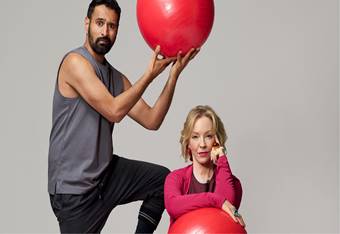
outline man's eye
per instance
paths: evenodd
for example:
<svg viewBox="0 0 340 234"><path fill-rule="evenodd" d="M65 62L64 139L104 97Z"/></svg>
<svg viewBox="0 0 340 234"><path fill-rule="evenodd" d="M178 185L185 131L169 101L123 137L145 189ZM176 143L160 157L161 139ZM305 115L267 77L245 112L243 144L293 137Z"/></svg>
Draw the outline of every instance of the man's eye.
<svg viewBox="0 0 340 234"><path fill-rule="evenodd" d="M103 26L104 23L102 21L98 21L97 24L99 26Z"/></svg>
<svg viewBox="0 0 340 234"><path fill-rule="evenodd" d="M112 24L109 24L109 28L113 30L116 29L116 25Z"/></svg>

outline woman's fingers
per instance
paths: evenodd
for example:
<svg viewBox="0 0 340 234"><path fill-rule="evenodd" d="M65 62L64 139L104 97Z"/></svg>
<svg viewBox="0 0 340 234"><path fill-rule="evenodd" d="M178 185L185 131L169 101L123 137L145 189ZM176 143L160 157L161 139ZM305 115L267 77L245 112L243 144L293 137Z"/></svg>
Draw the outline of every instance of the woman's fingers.
<svg viewBox="0 0 340 234"><path fill-rule="evenodd" d="M222 209L231 216L234 221L238 223L238 221L234 214L236 212L233 212L237 209L228 201L226 199L222 206Z"/></svg>
<svg viewBox="0 0 340 234"><path fill-rule="evenodd" d="M215 136L215 141L218 145L219 147L220 143L220 142L216 134Z"/></svg>
<svg viewBox="0 0 340 234"><path fill-rule="evenodd" d="M245 227L245 224L243 219L242 216L238 216L240 217L236 217L238 221L238 224L239 222L241 226Z"/></svg>

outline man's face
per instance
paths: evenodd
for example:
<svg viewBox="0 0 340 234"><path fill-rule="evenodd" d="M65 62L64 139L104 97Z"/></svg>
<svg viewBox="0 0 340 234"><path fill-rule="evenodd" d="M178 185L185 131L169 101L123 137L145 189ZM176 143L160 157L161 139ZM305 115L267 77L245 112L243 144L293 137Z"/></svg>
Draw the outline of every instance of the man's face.
<svg viewBox="0 0 340 234"><path fill-rule="evenodd" d="M104 5L96 6L90 19L86 18L87 35L89 43L91 47L97 54L104 55L109 52L115 42L118 30L119 21L119 17L117 13L113 10L109 8Z"/></svg>

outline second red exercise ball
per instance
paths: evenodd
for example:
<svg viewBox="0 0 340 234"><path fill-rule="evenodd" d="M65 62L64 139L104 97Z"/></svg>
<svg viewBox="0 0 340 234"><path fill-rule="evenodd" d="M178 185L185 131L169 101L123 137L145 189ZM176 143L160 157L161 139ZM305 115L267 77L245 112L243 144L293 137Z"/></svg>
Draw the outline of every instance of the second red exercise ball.
<svg viewBox="0 0 340 234"><path fill-rule="evenodd" d="M237 223L225 212L221 209L213 208L201 208L189 212L183 215L176 220L171 226L168 231L168 234L173 234L177 233L186 234L194 234L201 233L199 234L218 233L228 233L247 234L246 230L238 223Z"/></svg>

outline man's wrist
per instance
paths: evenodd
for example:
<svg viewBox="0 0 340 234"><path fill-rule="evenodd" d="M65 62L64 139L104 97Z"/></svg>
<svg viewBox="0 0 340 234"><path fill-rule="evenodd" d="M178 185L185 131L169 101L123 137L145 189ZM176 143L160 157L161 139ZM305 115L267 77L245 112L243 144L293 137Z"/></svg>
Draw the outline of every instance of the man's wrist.
<svg viewBox="0 0 340 234"><path fill-rule="evenodd" d="M179 76L174 74L170 74L169 77L169 81L175 82L176 83L179 77Z"/></svg>
<svg viewBox="0 0 340 234"><path fill-rule="evenodd" d="M145 73L144 73L143 77L147 83L148 84L150 84L155 78L154 74L153 76L151 72L147 72Z"/></svg>

